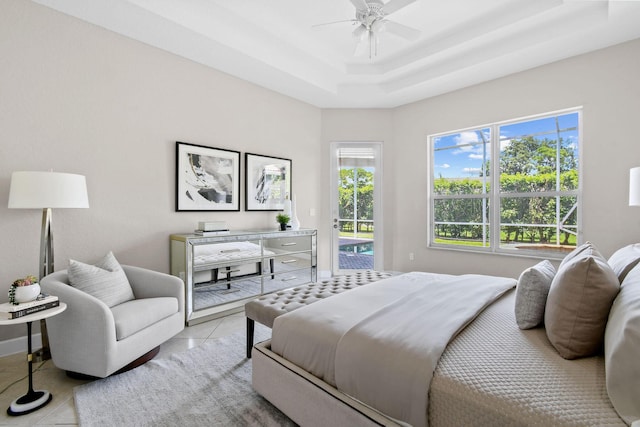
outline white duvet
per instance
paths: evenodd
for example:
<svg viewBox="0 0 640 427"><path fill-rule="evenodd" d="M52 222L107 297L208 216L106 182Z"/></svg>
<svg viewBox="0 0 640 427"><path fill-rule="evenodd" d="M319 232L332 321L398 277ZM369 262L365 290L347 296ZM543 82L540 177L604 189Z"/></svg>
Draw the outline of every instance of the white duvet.
<svg viewBox="0 0 640 427"><path fill-rule="evenodd" d="M342 391L388 415L417 427L427 425L428 392L433 373L439 358L449 341L487 306L505 292L516 285L516 279L478 275L456 276L417 272L412 272L386 279L331 297L278 317L274 322L271 346L273 351Z"/></svg>

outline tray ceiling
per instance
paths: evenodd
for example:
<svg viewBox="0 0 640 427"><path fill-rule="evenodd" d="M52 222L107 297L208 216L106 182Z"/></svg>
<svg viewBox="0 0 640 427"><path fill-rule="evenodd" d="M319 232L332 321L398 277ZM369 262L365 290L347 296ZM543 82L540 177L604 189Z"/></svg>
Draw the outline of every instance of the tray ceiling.
<svg viewBox="0 0 640 427"><path fill-rule="evenodd" d="M378 34L377 54L369 56L367 48L362 55L353 55L358 40L351 34L357 26L349 22L318 26L329 22L354 19L356 7L347 0L32 0L40 4L289 96L322 108L385 108L398 106L640 37L640 1L536 0L418 0L389 15L388 19L421 31L416 39L409 41L389 31Z"/></svg>

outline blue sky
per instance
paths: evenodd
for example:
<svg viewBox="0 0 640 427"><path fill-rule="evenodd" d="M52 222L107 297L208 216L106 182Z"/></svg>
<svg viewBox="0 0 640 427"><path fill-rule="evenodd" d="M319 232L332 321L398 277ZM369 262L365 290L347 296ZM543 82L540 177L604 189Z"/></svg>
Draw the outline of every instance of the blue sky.
<svg viewBox="0 0 640 427"><path fill-rule="evenodd" d="M435 177L441 176L451 178L478 177L481 170L484 159L491 159L491 131L489 127L474 129L453 134L445 135L434 138L435 147L434 158ZM556 116L503 125L499 127L501 148L506 147L512 139L531 135L540 139L556 139ZM578 112L558 116L558 126L561 131L561 136L565 142L577 152L578 132ZM483 139L488 144L483 144ZM575 130L566 130L572 128Z"/></svg>

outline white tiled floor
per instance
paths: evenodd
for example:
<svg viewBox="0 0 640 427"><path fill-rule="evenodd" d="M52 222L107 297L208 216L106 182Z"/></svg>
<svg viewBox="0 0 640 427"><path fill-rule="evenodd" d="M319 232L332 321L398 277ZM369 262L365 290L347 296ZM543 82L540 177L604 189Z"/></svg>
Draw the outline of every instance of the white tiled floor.
<svg viewBox="0 0 640 427"><path fill-rule="evenodd" d="M68 378L64 372L54 366L51 360L41 363L34 364L33 386L35 390L44 389L52 393L53 399L48 405L30 414L16 417L8 416L6 410L14 399L25 394L28 388L26 353L22 353L0 358L0 425L25 426L64 426L77 425L73 396L73 387L87 382ZM243 312L186 328L179 334L161 346L160 352L157 357L165 357L170 354L192 348L212 339L220 338L245 329L246 321Z"/></svg>

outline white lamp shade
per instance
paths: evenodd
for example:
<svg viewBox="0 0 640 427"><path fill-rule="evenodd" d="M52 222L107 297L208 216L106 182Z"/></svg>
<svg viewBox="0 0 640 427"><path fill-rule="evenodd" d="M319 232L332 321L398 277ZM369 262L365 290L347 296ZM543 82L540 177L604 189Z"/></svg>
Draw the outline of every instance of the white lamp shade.
<svg viewBox="0 0 640 427"><path fill-rule="evenodd" d="M630 170L630 175L629 198L629 206L640 206L640 167L636 167L631 169Z"/></svg>
<svg viewBox="0 0 640 427"><path fill-rule="evenodd" d="M8 204L8 208L34 209L55 208L89 208L85 176L66 173L30 171L20 171L12 173Z"/></svg>

